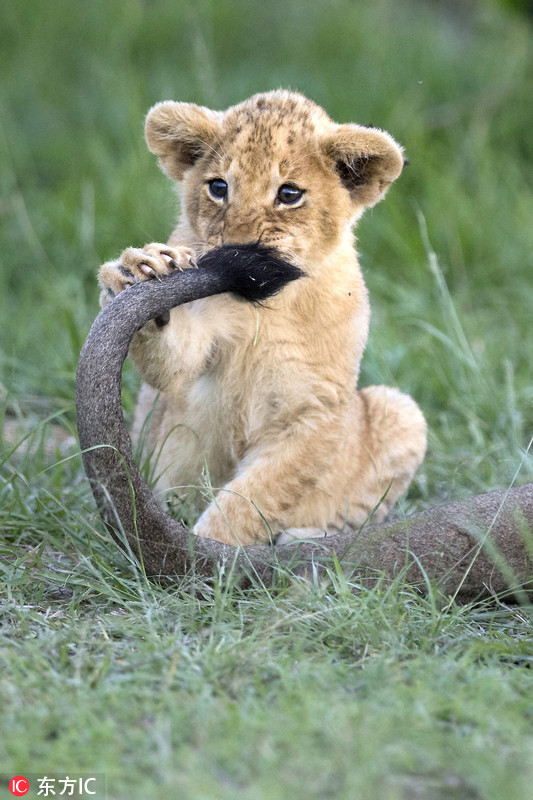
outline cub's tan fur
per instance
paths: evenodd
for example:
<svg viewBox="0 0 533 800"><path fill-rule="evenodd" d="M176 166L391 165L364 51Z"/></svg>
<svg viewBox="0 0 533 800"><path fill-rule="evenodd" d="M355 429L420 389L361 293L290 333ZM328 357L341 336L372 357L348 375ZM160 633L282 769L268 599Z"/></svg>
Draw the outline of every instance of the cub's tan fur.
<svg viewBox="0 0 533 800"><path fill-rule="evenodd" d="M205 469L218 492L195 525L194 533L230 543L250 544L291 528L298 537L360 524L382 499L374 519L382 519L410 482L426 451L426 421L415 402L395 389L380 386L356 390L360 361L368 337L369 313L367 292L354 249L352 227L365 208L376 204L403 169L403 152L389 135L377 129L333 123L321 108L297 93L278 91L260 94L221 113L187 103L163 102L151 109L146 120L146 141L168 176L180 183L182 213L167 245L153 243L143 249L127 248L119 260L102 265L99 276L102 303L131 283L194 264L194 258L221 244L256 242L276 247L307 273L263 306L256 307L225 293L173 309L168 319L150 323L135 336L129 351L143 379L134 427L137 437L155 402L148 433L148 448L158 453L159 490L200 485ZM304 190L294 203L286 203L277 195L281 185ZM215 197L209 182L217 179L227 184L227 197Z"/></svg>

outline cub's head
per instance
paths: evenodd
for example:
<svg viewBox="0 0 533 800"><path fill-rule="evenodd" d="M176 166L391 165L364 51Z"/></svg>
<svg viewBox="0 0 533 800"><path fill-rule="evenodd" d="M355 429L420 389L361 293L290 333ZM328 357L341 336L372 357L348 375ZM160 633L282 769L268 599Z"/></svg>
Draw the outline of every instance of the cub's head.
<svg viewBox="0 0 533 800"><path fill-rule="evenodd" d="M202 242L205 250L227 243L245 243L258 241L294 255L308 263L322 259L332 250L365 208L376 204L401 172L404 161L401 149L386 132L353 124L336 125L321 108L301 95L285 91L274 91L257 95L225 112L217 112L190 103L164 102L153 107L147 115L145 132L149 148L159 159L161 167L169 177L181 183L182 207L196 242Z"/></svg>

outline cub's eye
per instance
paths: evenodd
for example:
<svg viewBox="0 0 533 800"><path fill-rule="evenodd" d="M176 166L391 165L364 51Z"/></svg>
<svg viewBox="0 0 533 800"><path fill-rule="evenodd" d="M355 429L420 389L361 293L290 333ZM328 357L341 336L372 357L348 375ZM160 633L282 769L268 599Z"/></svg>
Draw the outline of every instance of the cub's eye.
<svg viewBox="0 0 533 800"><path fill-rule="evenodd" d="M292 184L284 184L278 189L277 198L280 203L287 205L293 205L299 201L303 195L304 192L296 186Z"/></svg>
<svg viewBox="0 0 533 800"><path fill-rule="evenodd" d="M228 185L225 180L219 179L213 179L208 182L209 189L210 193L214 198L219 199L224 199L227 197L228 189Z"/></svg>

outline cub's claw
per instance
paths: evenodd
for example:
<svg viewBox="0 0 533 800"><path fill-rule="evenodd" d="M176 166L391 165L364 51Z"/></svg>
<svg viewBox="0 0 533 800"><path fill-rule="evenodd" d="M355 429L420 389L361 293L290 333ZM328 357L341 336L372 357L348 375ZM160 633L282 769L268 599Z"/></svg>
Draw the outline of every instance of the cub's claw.
<svg viewBox="0 0 533 800"><path fill-rule="evenodd" d="M143 274L150 278L155 278L161 282L161 278L148 264L144 263L140 263L139 268Z"/></svg>

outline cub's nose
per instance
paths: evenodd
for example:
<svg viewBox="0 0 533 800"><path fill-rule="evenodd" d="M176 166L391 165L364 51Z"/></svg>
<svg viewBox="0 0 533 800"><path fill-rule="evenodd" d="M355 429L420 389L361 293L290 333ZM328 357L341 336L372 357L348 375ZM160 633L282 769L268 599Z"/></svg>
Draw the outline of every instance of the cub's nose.
<svg viewBox="0 0 533 800"><path fill-rule="evenodd" d="M235 211L227 213L224 226L224 242L230 244L246 243L258 241L262 234L261 227L260 212L257 210L243 212Z"/></svg>

